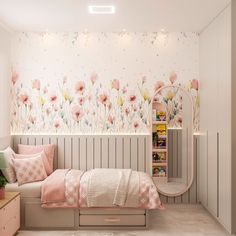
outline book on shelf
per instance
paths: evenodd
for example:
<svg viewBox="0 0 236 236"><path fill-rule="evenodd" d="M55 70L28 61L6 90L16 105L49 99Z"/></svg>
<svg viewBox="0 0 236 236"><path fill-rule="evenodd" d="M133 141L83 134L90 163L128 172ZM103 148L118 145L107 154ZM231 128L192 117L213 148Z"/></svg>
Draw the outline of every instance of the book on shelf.
<svg viewBox="0 0 236 236"><path fill-rule="evenodd" d="M156 124L156 131L158 135L167 135L167 128L166 124Z"/></svg>
<svg viewBox="0 0 236 236"><path fill-rule="evenodd" d="M167 177L167 167L165 166L154 166L152 169L152 176L155 177Z"/></svg>
<svg viewBox="0 0 236 236"><path fill-rule="evenodd" d="M166 158L166 153L164 152L153 152L152 157L152 162L155 163L165 163L167 161Z"/></svg>

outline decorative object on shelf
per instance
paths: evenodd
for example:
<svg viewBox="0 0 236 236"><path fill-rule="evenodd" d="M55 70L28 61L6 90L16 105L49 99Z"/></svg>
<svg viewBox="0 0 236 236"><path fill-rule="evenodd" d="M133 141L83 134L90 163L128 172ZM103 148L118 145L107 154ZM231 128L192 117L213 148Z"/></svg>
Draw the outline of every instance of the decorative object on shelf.
<svg viewBox="0 0 236 236"><path fill-rule="evenodd" d="M153 169L153 177L161 177L159 178L167 177L167 173L166 166L154 166Z"/></svg>
<svg viewBox="0 0 236 236"><path fill-rule="evenodd" d="M152 155L152 162L154 166L155 164L156 163L166 163L166 152L156 152L154 151Z"/></svg>

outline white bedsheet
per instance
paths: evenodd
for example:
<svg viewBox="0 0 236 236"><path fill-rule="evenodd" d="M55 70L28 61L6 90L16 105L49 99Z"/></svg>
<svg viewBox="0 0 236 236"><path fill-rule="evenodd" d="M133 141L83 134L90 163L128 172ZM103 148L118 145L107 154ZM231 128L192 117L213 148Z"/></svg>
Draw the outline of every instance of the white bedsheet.
<svg viewBox="0 0 236 236"><path fill-rule="evenodd" d="M6 191L15 192L13 191L17 192L16 191L21 193L21 197L26 198L40 198L41 196L41 186L43 181L37 181L39 182L27 183L20 186L18 186L18 183L7 184L6 187Z"/></svg>

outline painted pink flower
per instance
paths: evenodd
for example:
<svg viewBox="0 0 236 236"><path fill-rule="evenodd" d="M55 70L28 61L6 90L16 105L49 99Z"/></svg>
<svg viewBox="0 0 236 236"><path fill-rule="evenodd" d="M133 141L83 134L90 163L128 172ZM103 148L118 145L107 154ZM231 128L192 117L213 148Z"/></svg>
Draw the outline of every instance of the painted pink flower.
<svg viewBox="0 0 236 236"><path fill-rule="evenodd" d="M46 112L47 116L49 116L51 112L51 108L49 106L47 109L46 107Z"/></svg>
<svg viewBox="0 0 236 236"><path fill-rule="evenodd" d="M130 110L127 106L125 109L125 114L128 116L130 112Z"/></svg>
<svg viewBox="0 0 236 236"><path fill-rule="evenodd" d="M177 119L177 122L180 124L182 124L182 117L179 116Z"/></svg>
<svg viewBox="0 0 236 236"><path fill-rule="evenodd" d="M80 121L84 114L83 110L81 109L79 105L75 105L74 107L73 105L71 112L72 112L72 116L75 121L78 122Z"/></svg>
<svg viewBox="0 0 236 236"><path fill-rule="evenodd" d="M169 80L171 83L172 84L174 84L177 79L177 74L174 72L173 71L170 75Z"/></svg>
<svg viewBox="0 0 236 236"><path fill-rule="evenodd" d="M134 103L135 102L137 98L136 95L132 94L130 96L129 94L128 100L129 102Z"/></svg>
<svg viewBox="0 0 236 236"><path fill-rule="evenodd" d="M104 106L108 104L109 104L109 96L105 93L99 95L99 100Z"/></svg>
<svg viewBox="0 0 236 236"><path fill-rule="evenodd" d="M44 87L43 92L44 94L48 93L48 91L47 87Z"/></svg>
<svg viewBox="0 0 236 236"><path fill-rule="evenodd" d="M35 89L40 90L40 86L41 88L40 84L41 86L40 80L36 79L32 81L32 88Z"/></svg>
<svg viewBox="0 0 236 236"><path fill-rule="evenodd" d="M84 97L80 97L78 100L78 101L81 106L85 103L86 99Z"/></svg>
<svg viewBox="0 0 236 236"><path fill-rule="evenodd" d="M54 105L53 108L55 112L58 112L59 110L58 106L56 105Z"/></svg>
<svg viewBox="0 0 236 236"><path fill-rule="evenodd" d="M112 108L112 103L110 101L107 106L110 111Z"/></svg>
<svg viewBox="0 0 236 236"><path fill-rule="evenodd" d="M19 75L14 71L12 74L12 78L11 79L14 86L15 84L18 80L19 79Z"/></svg>
<svg viewBox="0 0 236 236"><path fill-rule="evenodd" d="M136 131L138 129L140 125L139 124L136 120L133 124L133 126L135 129Z"/></svg>
<svg viewBox="0 0 236 236"><path fill-rule="evenodd" d="M122 88L122 92L123 94L127 93L127 88L125 87Z"/></svg>
<svg viewBox="0 0 236 236"><path fill-rule="evenodd" d="M199 87L199 83L197 79L193 79L191 82L191 88L197 90L198 92Z"/></svg>
<svg viewBox="0 0 236 236"><path fill-rule="evenodd" d="M82 81L80 81L76 83L75 88L76 93L78 93L83 94L85 90L85 83Z"/></svg>
<svg viewBox="0 0 236 236"><path fill-rule="evenodd" d="M156 92L161 88L164 86L164 82L160 81L157 81L155 85L155 89L154 87L155 92Z"/></svg>
<svg viewBox="0 0 236 236"><path fill-rule="evenodd" d="M24 93L25 94L21 94L19 98L21 102L25 105L29 105L30 104L30 100L28 94Z"/></svg>
<svg viewBox="0 0 236 236"><path fill-rule="evenodd" d="M112 88L116 89L118 92L120 88L120 83L118 79L114 79L113 81L112 79Z"/></svg>
<svg viewBox="0 0 236 236"><path fill-rule="evenodd" d="M133 111L136 112L137 112L138 109L136 105L131 106L133 107Z"/></svg>
<svg viewBox="0 0 236 236"><path fill-rule="evenodd" d="M60 120L58 118L56 121L55 119L54 126L56 129L60 128L61 124Z"/></svg>
<svg viewBox="0 0 236 236"><path fill-rule="evenodd" d="M114 124L115 118L114 116L109 115L108 120L110 124Z"/></svg>
<svg viewBox="0 0 236 236"><path fill-rule="evenodd" d="M98 75L95 73L93 73L90 78L91 81L93 85L94 85L98 78Z"/></svg>
<svg viewBox="0 0 236 236"><path fill-rule="evenodd" d="M92 95L89 95L85 98L89 101L93 100L92 99Z"/></svg>
<svg viewBox="0 0 236 236"><path fill-rule="evenodd" d="M49 98L49 100L51 103L55 103L57 100L57 95L55 94L51 94Z"/></svg>

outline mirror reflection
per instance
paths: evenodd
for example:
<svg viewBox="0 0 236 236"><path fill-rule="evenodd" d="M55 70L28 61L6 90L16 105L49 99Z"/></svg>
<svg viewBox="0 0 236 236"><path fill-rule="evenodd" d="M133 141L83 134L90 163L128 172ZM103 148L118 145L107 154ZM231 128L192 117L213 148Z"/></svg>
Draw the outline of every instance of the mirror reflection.
<svg viewBox="0 0 236 236"><path fill-rule="evenodd" d="M193 178L193 117L191 96L181 87L171 85L160 88L155 95L152 102L152 173L153 179L160 193L169 196L177 196L182 194L190 188Z"/></svg>

